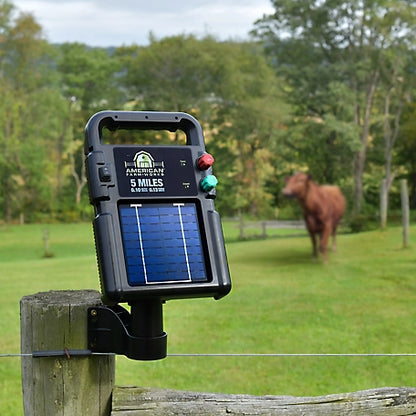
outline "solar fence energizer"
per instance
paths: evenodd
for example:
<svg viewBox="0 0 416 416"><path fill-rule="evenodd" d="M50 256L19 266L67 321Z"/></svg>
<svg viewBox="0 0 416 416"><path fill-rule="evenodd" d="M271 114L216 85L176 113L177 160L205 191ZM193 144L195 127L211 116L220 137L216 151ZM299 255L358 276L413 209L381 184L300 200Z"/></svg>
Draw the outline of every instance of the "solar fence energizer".
<svg viewBox="0 0 416 416"><path fill-rule="evenodd" d="M86 164L90 201L95 209L94 232L104 306L89 309L88 322L89 348L94 351L119 353L135 359L152 360L166 357L166 334L163 330L162 303L171 299L197 297L213 297L218 300L230 291L231 285L220 219L214 207L216 179L212 174L213 157L206 152L202 130L196 119L185 113L105 111L95 114L87 123L85 144ZM104 144L103 129L115 130L158 131L183 132L186 136L186 145ZM118 303L130 303L130 313L122 307Z"/></svg>

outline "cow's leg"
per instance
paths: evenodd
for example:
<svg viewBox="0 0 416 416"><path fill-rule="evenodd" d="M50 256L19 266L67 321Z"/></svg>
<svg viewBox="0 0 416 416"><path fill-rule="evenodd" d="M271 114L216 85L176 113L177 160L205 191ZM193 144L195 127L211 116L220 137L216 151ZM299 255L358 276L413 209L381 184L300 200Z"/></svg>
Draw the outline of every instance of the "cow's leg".
<svg viewBox="0 0 416 416"><path fill-rule="evenodd" d="M320 251L322 255L324 263L325 262L327 262L327 246L330 234L331 234L331 225L329 224L325 224L322 232L320 236L321 236L320 241Z"/></svg>
<svg viewBox="0 0 416 416"><path fill-rule="evenodd" d="M312 242L313 250L313 255L314 257L318 257L317 244L316 238L316 234L313 231L309 230L308 231Z"/></svg>
<svg viewBox="0 0 416 416"><path fill-rule="evenodd" d="M334 226L332 232L332 241L331 250L334 252L336 252L336 236L337 226Z"/></svg>

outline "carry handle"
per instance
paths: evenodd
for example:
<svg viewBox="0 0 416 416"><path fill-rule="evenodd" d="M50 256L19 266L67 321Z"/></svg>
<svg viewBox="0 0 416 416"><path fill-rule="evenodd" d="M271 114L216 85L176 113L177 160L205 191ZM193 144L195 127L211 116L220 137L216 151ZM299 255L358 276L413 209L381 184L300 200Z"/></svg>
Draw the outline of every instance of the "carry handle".
<svg viewBox="0 0 416 416"><path fill-rule="evenodd" d="M165 130L174 132L181 129L186 135L186 145L201 146L204 150L204 142L202 129L198 121L193 117L187 113L177 112L129 111L101 111L92 116L86 126L85 135L85 155L92 151L101 144L102 136L102 131L105 126L110 130L124 129L139 130Z"/></svg>

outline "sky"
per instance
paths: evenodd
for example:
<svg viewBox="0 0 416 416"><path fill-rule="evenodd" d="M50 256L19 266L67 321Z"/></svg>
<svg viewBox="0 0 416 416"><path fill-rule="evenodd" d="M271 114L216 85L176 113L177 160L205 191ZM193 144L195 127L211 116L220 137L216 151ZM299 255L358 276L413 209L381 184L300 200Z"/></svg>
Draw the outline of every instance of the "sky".
<svg viewBox="0 0 416 416"><path fill-rule="evenodd" d="M149 43L150 32L159 39L168 36L193 34L199 37L206 35L212 35L221 40L248 40L248 33L253 27L254 22L265 14L273 13L271 0L11 0L19 11L32 13L43 28L45 37L50 43L79 42L92 46L106 47L136 44L145 46Z"/></svg>

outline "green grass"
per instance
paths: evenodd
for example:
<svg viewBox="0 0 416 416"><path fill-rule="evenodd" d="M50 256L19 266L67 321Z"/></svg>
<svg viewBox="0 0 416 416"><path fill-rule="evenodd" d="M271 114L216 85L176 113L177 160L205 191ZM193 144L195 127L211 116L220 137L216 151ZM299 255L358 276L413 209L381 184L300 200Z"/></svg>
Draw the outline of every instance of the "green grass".
<svg viewBox="0 0 416 416"><path fill-rule="evenodd" d="M414 326L416 311L416 285L415 226L411 230L411 248L402 249L401 228L338 236L338 253L331 253L328 266L312 259L310 242L307 237L288 238L282 237L235 243L235 224L226 222L224 226L227 242L227 250L233 285L232 293L222 300L198 299L168 301L164 307L164 323L168 336L168 353L414 353ZM289 395L319 395L386 386L416 386L416 374L413 367L416 357L173 357L154 362L140 362L117 357L116 384L234 393ZM19 300L23 296L51 289L99 289L91 225L86 224L49 226L51 258L43 258L43 225L0 227L0 332L0 353L19 353ZM20 360L16 358L0 358L0 411L10 416L22 415L20 385Z"/></svg>

